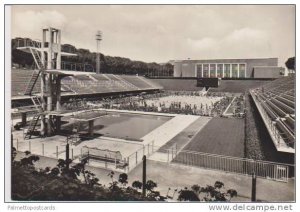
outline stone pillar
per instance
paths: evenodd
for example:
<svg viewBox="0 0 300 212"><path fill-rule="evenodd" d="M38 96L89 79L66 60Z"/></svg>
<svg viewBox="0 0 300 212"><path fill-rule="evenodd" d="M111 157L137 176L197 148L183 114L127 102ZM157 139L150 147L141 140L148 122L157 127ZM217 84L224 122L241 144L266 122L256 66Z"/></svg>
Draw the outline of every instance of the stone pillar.
<svg viewBox="0 0 300 212"><path fill-rule="evenodd" d="M94 135L94 120L91 120L87 123L89 123L89 130L88 128L89 132L89 135L92 136Z"/></svg>
<svg viewBox="0 0 300 212"><path fill-rule="evenodd" d="M210 64L208 64L208 78L210 78Z"/></svg>
<svg viewBox="0 0 300 212"><path fill-rule="evenodd" d="M42 71L41 76L41 98L42 110L45 111L47 106L45 100L45 89L46 83L45 79L45 75ZM45 116L43 113L41 116L41 126L40 133L41 131L41 136L45 136L46 133L45 124L46 126L45 121Z"/></svg>
<svg viewBox="0 0 300 212"><path fill-rule="evenodd" d="M53 37L52 28L47 29L49 30L49 40L48 45L47 60L47 69L53 69L52 57L53 59L52 51Z"/></svg>
<svg viewBox="0 0 300 212"><path fill-rule="evenodd" d="M230 64L230 78L232 78L232 64Z"/></svg>
<svg viewBox="0 0 300 212"><path fill-rule="evenodd" d="M48 74L48 78L47 80L48 84L48 88L47 105L47 111L49 112L53 110L52 103L53 105L53 89L52 82L53 84L52 77L53 77L52 74ZM50 114L48 117L47 128L47 132L48 136L51 136L52 134L52 117Z"/></svg>
<svg viewBox="0 0 300 212"><path fill-rule="evenodd" d="M42 49L41 54L41 61L44 67L46 67L45 60L45 53L44 51L46 39L46 32L47 32L44 28L43 30L42 40L41 47L41 51Z"/></svg>
<svg viewBox="0 0 300 212"><path fill-rule="evenodd" d="M224 78L224 74L225 64L222 64L222 78Z"/></svg>
<svg viewBox="0 0 300 212"><path fill-rule="evenodd" d="M56 92L56 109L57 111L61 111L61 77L57 76L56 81L56 90L55 88Z"/></svg>
<svg viewBox="0 0 300 212"><path fill-rule="evenodd" d="M239 78L240 66L240 64L238 64L238 67L237 78Z"/></svg>
<svg viewBox="0 0 300 212"><path fill-rule="evenodd" d="M57 33L57 52L56 65L56 69L61 69L61 30L58 30Z"/></svg>
<svg viewBox="0 0 300 212"><path fill-rule="evenodd" d="M217 70L218 72L218 64L215 64L215 77L218 77Z"/></svg>
<svg viewBox="0 0 300 212"><path fill-rule="evenodd" d="M48 115L47 124L47 135L50 136L52 135L52 115Z"/></svg>
<svg viewBox="0 0 300 212"><path fill-rule="evenodd" d="M53 82L52 78L53 78L52 74L48 74L47 77L48 94L47 99L47 109L48 111L52 111L52 105L53 101L52 103L53 97Z"/></svg>

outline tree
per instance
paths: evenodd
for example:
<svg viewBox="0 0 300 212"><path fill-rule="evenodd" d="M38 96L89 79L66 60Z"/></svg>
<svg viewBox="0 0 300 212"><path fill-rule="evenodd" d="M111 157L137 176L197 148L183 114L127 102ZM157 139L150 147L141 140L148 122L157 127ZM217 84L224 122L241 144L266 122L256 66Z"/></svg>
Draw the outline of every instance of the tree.
<svg viewBox="0 0 300 212"><path fill-rule="evenodd" d="M178 200L181 201L200 201L200 200L197 194L195 194L195 192L191 190L188 190L186 187L184 190L180 190L179 193Z"/></svg>
<svg viewBox="0 0 300 212"><path fill-rule="evenodd" d="M126 185L128 182L128 175L125 173L123 173L119 175L119 180L118 180L123 186L127 186Z"/></svg>
<svg viewBox="0 0 300 212"><path fill-rule="evenodd" d="M237 191L233 189L229 189L228 191L227 189L227 193L229 196L229 200L228 198L229 202L232 198L237 196Z"/></svg>
<svg viewBox="0 0 300 212"><path fill-rule="evenodd" d="M173 65L169 64L146 63L141 61L133 61L128 58L120 57L114 57L101 54L100 53L101 71L102 73L125 74L136 75L134 74L154 76L158 74L162 69L171 76L173 71ZM78 55L75 57L61 57L64 64L63 69L70 69L72 64L77 63L85 65L86 70L95 70L96 64L95 60L96 56L96 52L91 52L87 49L77 49L76 47L69 44L62 44L62 50L64 51L74 53ZM23 39L21 38L17 38L11 40L12 46L12 62L22 67L30 68L34 62L32 55L17 49L17 39ZM76 66L78 71L84 67L82 66Z"/></svg>
<svg viewBox="0 0 300 212"><path fill-rule="evenodd" d="M132 187L136 189L142 189L142 182L138 181L134 181L132 184Z"/></svg>
<svg viewBox="0 0 300 212"><path fill-rule="evenodd" d="M295 71L295 57L292 57L288 58L288 59L285 63L286 66L288 70Z"/></svg>
<svg viewBox="0 0 300 212"><path fill-rule="evenodd" d="M198 185L196 184L192 186L191 188L197 195L200 191L201 187Z"/></svg>
<svg viewBox="0 0 300 212"><path fill-rule="evenodd" d="M152 192L154 188L158 187L157 186L157 183L153 182L155 181L150 180L149 179L146 183L145 187L148 192Z"/></svg>

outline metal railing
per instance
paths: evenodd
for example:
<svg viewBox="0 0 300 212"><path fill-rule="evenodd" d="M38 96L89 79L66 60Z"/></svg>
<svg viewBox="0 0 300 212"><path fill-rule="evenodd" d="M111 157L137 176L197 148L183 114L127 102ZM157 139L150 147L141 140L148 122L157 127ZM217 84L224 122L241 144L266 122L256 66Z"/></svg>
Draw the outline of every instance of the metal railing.
<svg viewBox="0 0 300 212"><path fill-rule="evenodd" d="M32 40L32 39L27 38L23 38L21 39L16 39L16 43L15 46L16 48L23 47L28 47L41 48L41 41L37 39Z"/></svg>
<svg viewBox="0 0 300 212"><path fill-rule="evenodd" d="M288 182L289 178L294 176L294 166L289 164L280 163L242 158L192 151L177 151L176 145L169 149L163 149L160 147L154 146L154 141L144 145L142 144L129 155L124 157L120 154L113 154L113 156L108 155L109 150L106 152L102 150L90 148L86 151L87 147L81 147L69 142L70 144L70 158L75 162L79 162L84 154L85 153L93 155L90 159L88 165L95 167L100 167L105 169L125 172L127 173L131 171L141 163L144 155L146 155L147 159L175 165L177 164L233 173L245 175L252 175L254 172L256 176L263 178L277 181ZM42 142L35 140L23 140L14 139L13 144L17 150L22 152L29 151L33 154L59 159L65 159L66 144L66 140L60 139L54 141L56 142ZM82 142L79 137L77 142Z"/></svg>
<svg viewBox="0 0 300 212"><path fill-rule="evenodd" d="M254 160L243 158L239 158L227 156L205 153L201 152L185 151L181 151L172 161L172 163L177 163L192 166L210 169L223 171L246 175L250 175L254 173L259 177L270 179L278 181L288 182L289 174L289 168L292 166L288 164L276 163L265 161Z"/></svg>
<svg viewBox="0 0 300 212"><path fill-rule="evenodd" d="M61 69L64 70L76 71L89 72L94 72L94 68L91 64L85 63L78 63L74 62L62 61L61 64Z"/></svg>

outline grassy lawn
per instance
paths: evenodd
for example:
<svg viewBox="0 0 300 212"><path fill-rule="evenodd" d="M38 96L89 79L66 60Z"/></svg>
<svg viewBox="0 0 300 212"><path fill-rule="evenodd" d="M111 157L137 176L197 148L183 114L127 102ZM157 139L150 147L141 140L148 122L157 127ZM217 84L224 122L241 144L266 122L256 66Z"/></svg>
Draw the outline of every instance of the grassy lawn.
<svg viewBox="0 0 300 212"><path fill-rule="evenodd" d="M189 151L194 151L203 152L222 155L238 157L244 157L244 119L226 118L220 118L214 117L188 144L183 149Z"/></svg>

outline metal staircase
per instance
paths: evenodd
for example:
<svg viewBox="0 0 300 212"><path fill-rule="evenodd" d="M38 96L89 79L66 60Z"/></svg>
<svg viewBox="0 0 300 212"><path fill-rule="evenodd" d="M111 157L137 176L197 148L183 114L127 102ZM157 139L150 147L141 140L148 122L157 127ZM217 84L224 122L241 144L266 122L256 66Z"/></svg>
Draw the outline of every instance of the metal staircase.
<svg viewBox="0 0 300 212"><path fill-rule="evenodd" d="M34 105L38 112L39 113L34 114L33 118L30 122L28 128L27 127L23 133L24 139L24 140L29 139L30 139L32 135L35 131L35 129L42 114L43 110L40 99L36 96L31 96L31 99Z"/></svg>
<svg viewBox="0 0 300 212"><path fill-rule="evenodd" d="M42 112L42 107L41 102L38 96L31 96L31 99L34 104L34 105L39 112Z"/></svg>
<svg viewBox="0 0 300 212"><path fill-rule="evenodd" d="M33 118L30 122L28 127L24 133L24 140L29 139L30 139L35 130L35 128L40 118L41 114L37 113L39 114L35 114Z"/></svg>
<svg viewBox="0 0 300 212"><path fill-rule="evenodd" d="M24 95L31 95L31 94L36 83L38 79L41 72L41 70L45 69L45 68L41 59L41 57L39 51L36 49L40 47L38 45L32 41L32 46L29 47L30 51L32 55L36 65L38 69L34 71L29 81L25 90Z"/></svg>
<svg viewBox="0 0 300 212"><path fill-rule="evenodd" d="M39 77L41 70L34 70L25 90L24 95L29 95L31 96L33 89Z"/></svg>

